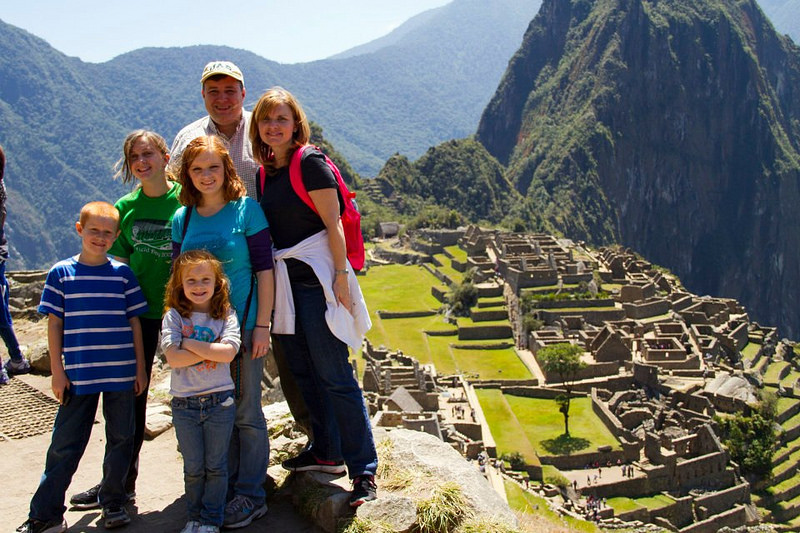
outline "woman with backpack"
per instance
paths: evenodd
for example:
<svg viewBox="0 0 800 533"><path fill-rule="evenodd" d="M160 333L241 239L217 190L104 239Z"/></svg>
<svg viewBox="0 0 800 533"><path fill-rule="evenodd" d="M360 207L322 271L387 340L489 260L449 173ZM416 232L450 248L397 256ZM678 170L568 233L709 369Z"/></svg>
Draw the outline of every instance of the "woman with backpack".
<svg viewBox="0 0 800 533"><path fill-rule="evenodd" d="M333 168L319 150L309 145L310 127L304 112L292 93L275 86L262 95L253 110L249 133L255 158L264 166L264 178L260 203L268 221L275 249L276 294L272 341L279 343L308 407L314 442L300 454L281 463L289 471L320 471L342 475L346 466L353 484L349 505L355 507L376 498L375 474L377 467L377 457L369 418L361 391L348 360L348 345L356 351L371 323L354 272L347 259L345 238L340 216L344 211L344 204ZM310 206L299 196L305 192L310 200Z"/></svg>

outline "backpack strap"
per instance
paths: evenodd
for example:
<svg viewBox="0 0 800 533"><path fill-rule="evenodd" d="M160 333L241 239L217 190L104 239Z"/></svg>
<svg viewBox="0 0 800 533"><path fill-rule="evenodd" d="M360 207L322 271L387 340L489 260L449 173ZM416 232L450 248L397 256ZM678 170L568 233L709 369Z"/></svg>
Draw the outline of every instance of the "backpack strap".
<svg viewBox="0 0 800 533"><path fill-rule="evenodd" d="M263 165L258 168L256 183L256 200L260 203L262 197L264 192L266 175L264 166Z"/></svg>
<svg viewBox="0 0 800 533"><path fill-rule="evenodd" d="M319 214L317 209L307 191L302 179L301 163L303 155L308 148L315 148L311 145L305 145L296 149L292 156L289 167L289 174L291 186L297 195L314 213Z"/></svg>
<svg viewBox="0 0 800 533"><path fill-rule="evenodd" d="M186 210L186 214L184 218L184 221L182 229L182 244L185 239L186 234L188 229L189 222L191 217L193 208L192 206L188 206Z"/></svg>

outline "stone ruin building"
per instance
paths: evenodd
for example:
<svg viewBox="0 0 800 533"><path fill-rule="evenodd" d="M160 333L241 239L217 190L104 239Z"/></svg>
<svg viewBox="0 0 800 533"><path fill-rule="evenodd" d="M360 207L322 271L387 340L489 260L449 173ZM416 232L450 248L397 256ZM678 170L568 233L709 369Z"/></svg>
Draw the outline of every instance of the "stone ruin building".
<svg viewBox="0 0 800 533"><path fill-rule="evenodd" d="M639 509L620 518L652 523L674 531L697 533L758 521L750 501L750 489L717 437L713 414L746 411L755 399L753 373L748 371L763 357L770 358L776 343L776 330L751 322L744 307L734 300L693 295L685 290L675 278L626 249L612 247L589 250L581 244L543 234L515 234L469 227L459 231L421 233L414 249L422 253L438 253L455 242L467 253L466 265L452 265L459 270L474 268L477 282L492 280L502 284L517 348L530 350L534 358L544 346L567 342L582 347L585 366L573 387L591 398L594 411L621 443L622 451L600 451L546 459L562 470L576 469L587 463L636 465L636 475L621 482L593 485L589 491L594 497L635 496L662 492L671 496L675 503L654 511ZM380 424L397 425L433 433L472 458L482 447L493 451L493 440L479 422L447 423L443 411L449 407L435 401L436 392L446 388L432 370L423 369L410 357L367 346L367 369L363 384L370 393L370 406ZM597 297L537 302L533 314L544 326L534 332L522 330L521 296L528 291L547 290L565 293L578 284ZM529 384L490 384L515 394L546 397L559 388L559 377L542 372L543 379ZM564 495L569 502L565 511L580 509L582 501L574 489ZM742 350L755 339L759 348L754 360L744 360ZM607 294L597 294L602 286L615 287ZM610 509L603 509L599 518L610 518ZM478 408L465 393L470 410ZM457 386L459 377L447 377ZM407 240L416 242L412 231Z"/></svg>

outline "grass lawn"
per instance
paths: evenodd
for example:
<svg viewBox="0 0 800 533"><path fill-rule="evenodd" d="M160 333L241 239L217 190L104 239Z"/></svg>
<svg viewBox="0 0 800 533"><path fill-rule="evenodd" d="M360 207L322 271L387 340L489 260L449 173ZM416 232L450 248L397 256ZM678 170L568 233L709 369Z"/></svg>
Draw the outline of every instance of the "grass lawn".
<svg viewBox="0 0 800 533"><path fill-rule="evenodd" d="M467 252L459 247L458 245L451 246L445 247L445 250L456 260L463 263L467 262Z"/></svg>
<svg viewBox="0 0 800 533"><path fill-rule="evenodd" d="M777 411L779 414L784 412L788 410L798 403L799 399L788 397L779 397L777 400Z"/></svg>
<svg viewBox="0 0 800 533"><path fill-rule="evenodd" d="M797 381L800 377L800 373L796 370L792 369L788 374L782 381L785 386L789 386L794 387Z"/></svg>
<svg viewBox="0 0 800 533"><path fill-rule="evenodd" d="M614 449L620 449L620 443L593 412L590 398L572 398L569 415L570 440L565 442L562 436L564 432L564 420L554 400L505 395L505 399L522 426L526 435L540 455L552 455L559 450L566 452L584 452L595 451L598 446L609 445Z"/></svg>
<svg viewBox="0 0 800 533"><path fill-rule="evenodd" d="M612 497L607 500L607 504L614 509L615 514L623 513L639 509L644 506L638 504L635 500L627 497Z"/></svg>
<svg viewBox="0 0 800 533"><path fill-rule="evenodd" d="M431 355L431 362L435 365L438 375L446 375L458 373L458 366L451 350L450 344L457 340L457 336L428 336L427 339Z"/></svg>
<svg viewBox="0 0 800 533"><path fill-rule="evenodd" d="M527 461L537 465L538 461L533 447L525 432L506 401L502 392L498 389L474 389L479 401L485 417L489 425L497 447L497 456L516 451L522 454Z"/></svg>
<svg viewBox="0 0 800 533"><path fill-rule="evenodd" d="M411 311L434 310L441 308L441 303L432 296L430 287L440 285L439 280L429 272L420 266L384 265L370 268L366 275L359 277L359 282L370 312L374 315L377 310L398 311Z"/></svg>
<svg viewBox="0 0 800 533"><path fill-rule="evenodd" d="M786 368L790 366L788 362L776 362L769 365L763 379L765 383L776 384L780 383L780 375Z"/></svg>
<svg viewBox="0 0 800 533"><path fill-rule="evenodd" d="M800 425L800 413L793 416L781 424L782 428L787 431Z"/></svg>
<svg viewBox="0 0 800 533"><path fill-rule="evenodd" d="M667 314L663 314L645 318L640 320L644 323L649 323L658 322L670 318L670 313L665 313Z"/></svg>
<svg viewBox="0 0 800 533"><path fill-rule="evenodd" d="M480 380L495 379L532 379L531 373L518 357L513 348L480 350L472 350L452 348L451 352L458 366L463 373L473 373L478 374Z"/></svg>
<svg viewBox="0 0 800 533"><path fill-rule="evenodd" d="M757 354L761 347L761 345L756 343L749 342L741 351L743 361L750 361L754 360Z"/></svg>
<svg viewBox="0 0 800 533"><path fill-rule="evenodd" d="M502 296L500 297L490 297L480 298L479 301L480 305L477 309L488 309L498 307L504 307L506 304L505 300Z"/></svg>
<svg viewBox="0 0 800 533"><path fill-rule="evenodd" d="M777 465L773 469L773 475L778 476L786 471L791 468L795 468L800 460L800 450L797 450L792 453L789 456L785 461Z"/></svg>
<svg viewBox="0 0 800 533"><path fill-rule="evenodd" d="M640 497L635 499L636 503L651 510L659 509L674 504L675 500L666 495L662 494L655 494L648 497Z"/></svg>
<svg viewBox="0 0 800 533"><path fill-rule="evenodd" d="M378 346L383 345L392 350L401 350L406 354L416 358L423 363L429 363L433 361L426 335L423 331L430 330L454 329L450 325L446 324L440 314L426 317L385 319L374 316L372 329L367 333L367 337L373 345Z"/></svg>
<svg viewBox="0 0 800 533"><path fill-rule="evenodd" d="M443 254L436 254L435 257L438 261L442 263L442 267L436 266L434 267L453 281L453 283L458 284L462 283L463 277L463 273L456 270L451 266L451 259Z"/></svg>

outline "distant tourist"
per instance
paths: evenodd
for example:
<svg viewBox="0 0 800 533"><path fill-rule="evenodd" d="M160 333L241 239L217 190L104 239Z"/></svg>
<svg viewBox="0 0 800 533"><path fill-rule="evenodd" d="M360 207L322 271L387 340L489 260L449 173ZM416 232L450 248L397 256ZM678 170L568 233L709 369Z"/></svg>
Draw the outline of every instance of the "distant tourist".
<svg viewBox="0 0 800 533"><path fill-rule="evenodd" d="M136 483L138 477L139 455L144 439L148 388L159 337L164 306L164 292L171 268L171 228L173 215L180 206L178 199L180 187L166 170L169 157L165 140L158 134L144 130L137 130L130 133L123 142L121 159L116 164L116 175L125 183L137 182L137 187L130 193L119 199L115 205L120 213L120 234L109 251L114 258L129 265L138 280L148 304L148 311L139 317L141 324L147 382L144 393L136 397L134 451L126 480L126 493L129 501L135 499ZM77 509L90 509L99 507L98 495L102 482L89 489L72 496L69 503Z"/></svg>
<svg viewBox="0 0 800 533"><path fill-rule="evenodd" d="M201 76L201 92L208 115L189 124L179 131L174 140L170 152L172 159L170 167L174 174L178 174L184 149L194 139L201 136L216 135L222 139L240 178L243 182L249 196L256 198L255 177L258 164L254 159L248 135L251 113L242 109L245 96L244 78L242 72L234 63L227 61L211 61L205 66Z"/></svg>
<svg viewBox="0 0 800 533"><path fill-rule="evenodd" d="M6 205L7 198L4 179L6 157L2 146L0 146L0 294L1 303L0 308L0 336L5 344L10 358L3 366L0 357L0 385L7 383L10 375L26 373L30 371L30 363L22 354L21 349L13 328L13 323L9 308L9 285L5 275L8 253L8 245L4 230L4 226L7 212Z"/></svg>
<svg viewBox="0 0 800 533"><path fill-rule="evenodd" d="M267 513L264 485L269 455L268 434L261 403L261 386L265 356L269 350L274 288L272 246L269 228L263 212L254 199L245 196L245 190L222 140L215 136L201 136L191 141L184 151L179 174L181 185L180 200L184 206L175 215L172 228L173 256L186 251L202 249L212 253L222 264L231 286L231 302L243 327L242 341L243 351L231 363L237 388L236 417L228 459L230 500L226 507L223 525L227 528L243 528Z"/></svg>
<svg viewBox="0 0 800 533"><path fill-rule="evenodd" d="M164 317L161 345L168 363L172 367L170 391L173 421L184 464L184 480L188 514L188 521L181 533L218 533L224 519L228 481L227 465L229 445L235 418L235 387L229 365L236 355L241 343L239 324L229 300L229 284L219 261L207 251L193 250L182 254L177 258L168 284L166 298L168 309Z"/></svg>
<svg viewBox="0 0 800 533"><path fill-rule="evenodd" d="M125 483L132 456L135 428L135 394L142 394L147 386L139 315L147 311L147 302L130 267L110 258L106 255L119 233L119 213L115 207L105 202L92 202L82 207L76 229L82 243L79 255L58 262L48 272L38 311L48 316L48 340L52 377L52 390L60 404L54 424L51 443L47 453L44 473L30 504L29 519L17 529L18 533L60 533L67 530L64 501L66 492L90 438L100 395L103 394L103 411L106 427L106 447L103 465L104 481L98 493L104 528L116 528L131 522L124 505L127 501Z"/></svg>
<svg viewBox="0 0 800 533"><path fill-rule="evenodd" d="M378 462L369 418L362 393L349 362L348 345L357 350L371 323L355 274L347 261L344 236L340 218L343 206L339 197L337 182L322 153L313 147L303 151L300 163L301 178L316 209L312 210L293 190L289 178L289 164L298 149L308 144L310 133L309 123L300 105L291 93L276 86L262 95L254 108L249 134L255 157L264 166L266 175L261 201L276 248L276 300L274 338L285 352L287 361L309 408L314 439L309 448L281 464L289 471L315 470L343 474L346 464L353 486L349 504L354 508L376 497L375 474Z"/></svg>

